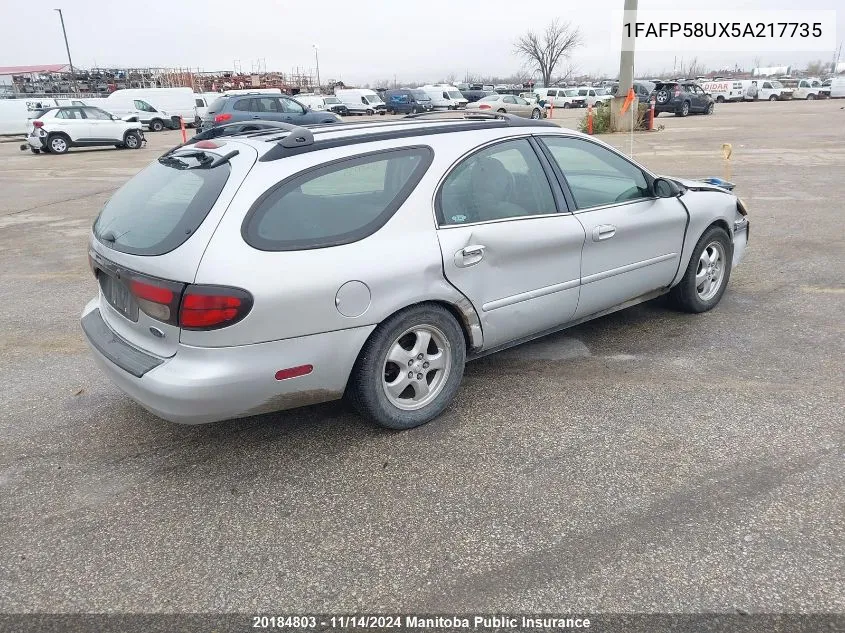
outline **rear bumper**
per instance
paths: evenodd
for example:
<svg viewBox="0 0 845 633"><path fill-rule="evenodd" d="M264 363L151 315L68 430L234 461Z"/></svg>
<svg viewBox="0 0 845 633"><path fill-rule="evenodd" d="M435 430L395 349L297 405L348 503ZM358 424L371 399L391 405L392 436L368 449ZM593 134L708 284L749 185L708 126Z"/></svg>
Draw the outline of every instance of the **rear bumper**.
<svg viewBox="0 0 845 633"><path fill-rule="evenodd" d="M83 329L97 364L119 388L153 414L168 421L186 424L198 424L254 415L328 401L341 397L359 351L375 326L370 326L270 342L233 347L201 348L180 344L175 355L169 358L155 357L118 338L99 315L97 298L88 304L83 313ZM309 374L281 381L274 379L277 370L311 364L314 368Z"/></svg>

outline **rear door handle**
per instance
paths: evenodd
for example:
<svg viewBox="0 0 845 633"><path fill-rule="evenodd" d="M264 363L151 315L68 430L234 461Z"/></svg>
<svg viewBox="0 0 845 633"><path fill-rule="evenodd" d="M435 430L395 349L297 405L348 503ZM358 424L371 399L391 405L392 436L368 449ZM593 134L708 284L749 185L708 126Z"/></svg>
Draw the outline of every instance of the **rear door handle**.
<svg viewBox="0 0 845 633"><path fill-rule="evenodd" d="M598 225L593 229L592 240L596 242L612 238L616 232L616 227L613 225Z"/></svg>
<svg viewBox="0 0 845 633"><path fill-rule="evenodd" d="M483 245L471 245L467 246L455 253L454 260L456 267L467 267L482 261L486 247Z"/></svg>

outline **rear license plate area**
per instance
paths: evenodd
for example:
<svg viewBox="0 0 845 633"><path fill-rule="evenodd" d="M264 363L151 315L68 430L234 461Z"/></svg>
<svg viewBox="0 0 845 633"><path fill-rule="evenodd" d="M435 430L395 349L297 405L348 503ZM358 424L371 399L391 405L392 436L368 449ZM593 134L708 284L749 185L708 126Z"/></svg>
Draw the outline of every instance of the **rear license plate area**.
<svg viewBox="0 0 845 633"><path fill-rule="evenodd" d="M110 306L126 318L137 323L139 312L138 305L128 288L122 281L112 276L101 269L98 275L101 290L104 297Z"/></svg>

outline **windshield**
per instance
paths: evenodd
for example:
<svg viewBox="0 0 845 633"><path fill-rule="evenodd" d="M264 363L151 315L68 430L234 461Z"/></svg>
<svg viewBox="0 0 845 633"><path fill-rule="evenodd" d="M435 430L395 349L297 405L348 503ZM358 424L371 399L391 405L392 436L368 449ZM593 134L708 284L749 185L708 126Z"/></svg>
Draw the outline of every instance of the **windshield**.
<svg viewBox="0 0 845 633"><path fill-rule="evenodd" d="M777 81L772 81L771 83L773 88L776 89L781 89L783 88L783 84L781 82Z"/></svg>
<svg viewBox="0 0 845 633"><path fill-rule="evenodd" d="M341 102L338 98L334 97L324 97L324 103L327 104L340 104Z"/></svg>
<svg viewBox="0 0 845 633"><path fill-rule="evenodd" d="M364 99L365 98L368 104L373 105L377 105L383 103L383 101L376 95L365 95Z"/></svg>
<svg viewBox="0 0 845 633"><path fill-rule="evenodd" d="M458 100L463 99L463 98L462 94L458 91L448 91L447 93L450 99L454 100Z"/></svg>
<svg viewBox="0 0 845 633"><path fill-rule="evenodd" d="M218 198L231 173L228 163L211 168L202 167L214 158L200 151L199 156L166 156L151 164L120 188L106 204L94 224L93 231L96 238L108 247L118 251L139 255L160 255L173 250L186 241L200 226Z"/></svg>
<svg viewBox="0 0 845 633"><path fill-rule="evenodd" d="M421 90L410 90L411 94L417 102L431 101L430 95Z"/></svg>
<svg viewBox="0 0 845 633"><path fill-rule="evenodd" d="M574 89L569 89L564 91L565 95L565 96L570 97L579 96L579 91Z"/></svg>

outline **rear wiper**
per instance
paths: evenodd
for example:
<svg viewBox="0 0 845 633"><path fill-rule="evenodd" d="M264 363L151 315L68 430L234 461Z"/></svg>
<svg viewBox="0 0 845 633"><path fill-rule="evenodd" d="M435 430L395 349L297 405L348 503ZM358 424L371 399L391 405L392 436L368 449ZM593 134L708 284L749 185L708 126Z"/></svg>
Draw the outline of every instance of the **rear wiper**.
<svg viewBox="0 0 845 633"><path fill-rule="evenodd" d="M224 155L220 156L215 159L210 163L207 164L203 164L199 167L205 168L212 169L222 164L227 163L234 157L239 154L239 150L236 149Z"/></svg>
<svg viewBox="0 0 845 633"><path fill-rule="evenodd" d="M174 156L168 155L164 155L158 159L158 162L163 165L171 167L182 170L189 169L189 165L185 162Z"/></svg>

